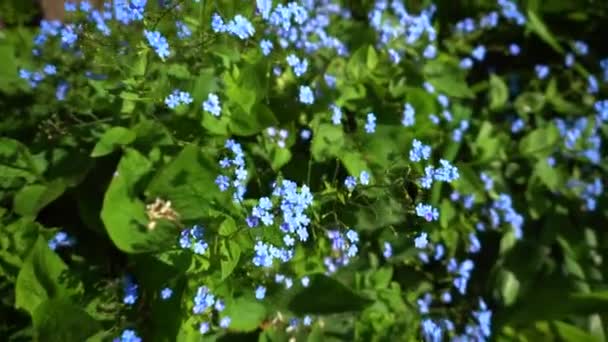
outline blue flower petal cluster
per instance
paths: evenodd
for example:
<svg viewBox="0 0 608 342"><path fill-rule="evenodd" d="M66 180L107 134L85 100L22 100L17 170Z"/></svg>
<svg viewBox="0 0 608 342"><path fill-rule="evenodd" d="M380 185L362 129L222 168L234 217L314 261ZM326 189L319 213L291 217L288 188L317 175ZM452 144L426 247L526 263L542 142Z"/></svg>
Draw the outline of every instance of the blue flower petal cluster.
<svg viewBox="0 0 608 342"><path fill-rule="evenodd" d="M247 188L245 187L248 174L245 165L245 160L243 151L241 145L232 139L228 139L225 144L225 147L232 152L232 159L226 158L220 160L220 166L224 169L228 169L232 172L231 176L222 174L217 177L215 181L219 188L222 192L234 187L233 198L234 202L242 202Z"/></svg>

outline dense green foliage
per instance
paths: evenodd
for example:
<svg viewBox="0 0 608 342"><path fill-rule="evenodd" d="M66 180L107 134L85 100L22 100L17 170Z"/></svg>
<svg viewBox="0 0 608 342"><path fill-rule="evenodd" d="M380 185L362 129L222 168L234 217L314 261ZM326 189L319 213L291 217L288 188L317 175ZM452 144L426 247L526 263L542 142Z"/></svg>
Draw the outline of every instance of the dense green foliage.
<svg viewBox="0 0 608 342"><path fill-rule="evenodd" d="M605 341L608 327L607 250L608 203L602 187L608 176L604 138L608 132L608 48L603 41L608 31L608 3L600 1L531 0L514 3L506 0L420 1L300 1L278 8L279 1L124 1L99 10L83 7L68 11L64 24L43 22L41 28L24 26L39 12L24 1L5 1L0 6L0 116L0 335L11 341L138 341L130 332L147 341L250 340L267 341L443 341ZM398 12L402 2L409 15ZM267 16L262 5L272 4Z"/></svg>

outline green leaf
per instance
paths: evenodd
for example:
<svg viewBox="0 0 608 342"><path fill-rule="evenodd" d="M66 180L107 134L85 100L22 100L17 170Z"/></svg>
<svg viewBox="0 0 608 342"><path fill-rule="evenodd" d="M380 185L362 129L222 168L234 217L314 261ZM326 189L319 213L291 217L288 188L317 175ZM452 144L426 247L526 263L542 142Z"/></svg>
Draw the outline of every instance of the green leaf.
<svg viewBox="0 0 608 342"><path fill-rule="evenodd" d="M13 81L17 79L17 66L15 57L14 53L14 49L13 45L5 44L0 42L0 65L2 65L2 68L0 68L0 88L7 86L9 82Z"/></svg>
<svg viewBox="0 0 608 342"><path fill-rule="evenodd" d="M265 78L264 73L265 71L260 69L260 67L255 65L247 65L240 70L236 69L231 75L227 73L225 79L226 88L225 90L227 99L231 102L237 104L249 116L252 112L253 107L266 93L266 86L263 80Z"/></svg>
<svg viewBox="0 0 608 342"><path fill-rule="evenodd" d="M525 156L547 156L553 152L553 149L559 141L559 133L557 129L554 125L549 125L545 127L538 128L526 135L521 141L519 147L521 153Z"/></svg>
<svg viewBox="0 0 608 342"><path fill-rule="evenodd" d="M260 302L250 297L239 297L233 300L227 300L226 308L222 315L223 316L227 316L231 318L231 322L229 328L230 330L246 332L256 330L266 317L267 314L266 309Z"/></svg>
<svg viewBox="0 0 608 342"><path fill-rule="evenodd" d="M81 286L79 281L73 278L70 274L67 266L58 255L53 252L48 246L46 241L43 237L39 237L18 275L15 287L15 307L24 309L33 315L39 305L48 299L62 298L66 299L79 293Z"/></svg>
<svg viewBox="0 0 608 342"><path fill-rule="evenodd" d="M190 73L188 69L185 65L181 64L172 64L168 67L167 72L167 74L174 77L178 79L188 79L191 77Z"/></svg>
<svg viewBox="0 0 608 342"><path fill-rule="evenodd" d="M367 58L366 62L369 69L375 69L378 63L378 56L373 46L368 46L367 54Z"/></svg>
<svg viewBox="0 0 608 342"><path fill-rule="evenodd" d="M514 105L518 113L523 116L526 116L531 113L535 113L540 111L544 107L545 103L545 98L544 94L535 92L525 92L518 96L515 101Z"/></svg>
<svg viewBox="0 0 608 342"><path fill-rule="evenodd" d="M516 304L508 309L503 311L498 314L496 319L497 325L508 324L528 324L537 321L560 319L564 318L570 315L587 315L595 313L603 314L608 313L608 291L601 291L589 293L573 293L564 287L563 280L548 279L550 280L540 281L537 288L531 289L530 294L520 298Z"/></svg>
<svg viewBox="0 0 608 342"><path fill-rule="evenodd" d="M271 162L271 166L273 170L278 171L291 160L292 156L291 150L288 148L281 148L277 146L274 146L271 151L270 156Z"/></svg>
<svg viewBox="0 0 608 342"><path fill-rule="evenodd" d="M113 127L104 133L96 145L91 153L91 157L97 157L104 156L113 152L117 147L121 146L125 146L131 143L135 140L136 136L134 132L127 128L121 127Z"/></svg>
<svg viewBox="0 0 608 342"><path fill-rule="evenodd" d="M533 10L527 11L528 17L526 24L527 28L536 34L544 41L556 51L562 54L564 53L562 48L557 41L554 35L551 33L542 20Z"/></svg>
<svg viewBox="0 0 608 342"><path fill-rule="evenodd" d="M66 188L66 184L61 180L57 180L46 184L40 184L28 185L24 187L15 195L13 203L13 208L15 212L23 216L35 216L46 206L63 194Z"/></svg>
<svg viewBox="0 0 608 342"><path fill-rule="evenodd" d="M83 341L94 334L101 329L101 325L96 321L80 307L62 298L57 298L44 301L38 306L32 316L32 319L35 332L35 340L40 341L56 342L75 341Z"/></svg>
<svg viewBox="0 0 608 342"><path fill-rule="evenodd" d="M250 112L246 112L238 108L231 113L229 124L229 129L234 134L244 136L248 136L256 134L262 131L267 127L277 125L278 121L268 106L262 103L256 103L252 108Z"/></svg>
<svg viewBox="0 0 608 342"><path fill-rule="evenodd" d="M233 241L227 240L223 240L220 242L221 274L221 279L223 280L230 276L238 264L239 259L241 254L241 249L238 243Z"/></svg>
<svg viewBox="0 0 608 342"><path fill-rule="evenodd" d="M497 110L503 107L506 103L508 99L509 94L507 86L501 77L491 74L489 84L490 87L489 91L490 101L490 110Z"/></svg>
<svg viewBox="0 0 608 342"><path fill-rule="evenodd" d="M466 80L466 72L459 67L458 61L453 58L446 55L441 55L434 60L427 62L423 68L423 73L426 80L432 85L438 93L442 93L450 97L459 98L474 98L474 93L470 88Z"/></svg>
<svg viewBox="0 0 608 342"><path fill-rule="evenodd" d="M587 332L573 325L566 323L558 321L553 321L550 325L550 329L560 338L564 341L583 341L592 342L596 341L599 342L600 340Z"/></svg>
<svg viewBox="0 0 608 342"><path fill-rule="evenodd" d="M0 224L0 276L5 277L12 282L16 282L15 281L19 272L22 268L25 260L35 244L38 238L40 228L39 224L33 221L33 217L23 217L9 224Z"/></svg>
<svg viewBox="0 0 608 342"><path fill-rule="evenodd" d="M308 313L315 314L325 314L340 313L354 311L359 311L371 304L370 300L359 295L338 281L321 274L310 275L310 283L308 287L302 289L293 296L288 305L289 309L298 314L304 314Z"/></svg>
<svg viewBox="0 0 608 342"><path fill-rule="evenodd" d="M509 306L513 304L517 298L519 290L519 281L513 272L506 270L501 270L498 282L500 287L500 294L503 302L505 306Z"/></svg>
<svg viewBox="0 0 608 342"><path fill-rule="evenodd" d="M26 183L30 183L42 178L42 173L45 169L38 163L37 163L29 151L28 148L16 140L0 137L0 189L14 188L18 188L22 186Z"/></svg>
<svg viewBox="0 0 608 342"><path fill-rule="evenodd" d="M127 253L138 253L159 251L173 244L177 231L160 223L155 229L147 229L148 220L146 213L145 204L138 198L141 194L140 184L149 173L152 166L149 161L135 150L127 148L119 163L115 174L105 195L101 213L102 220L111 239L118 248Z"/></svg>
<svg viewBox="0 0 608 342"><path fill-rule="evenodd" d="M501 155L501 151L504 145L500 138L493 126L489 121L484 121L481 126L475 141L474 149L475 153L478 157L477 161L480 163L499 158Z"/></svg>
<svg viewBox="0 0 608 342"><path fill-rule="evenodd" d="M164 167L154 176L147 189L151 197L160 197L166 200L170 200L174 208L179 214L183 221L196 221L206 216L208 211L215 206L227 203L229 194L221 192L215 183L215 179L220 172L216 162L202 152L201 148L193 144L186 146L171 162Z"/></svg>
<svg viewBox="0 0 608 342"><path fill-rule="evenodd" d="M342 149L345 143L345 136L342 128L343 127L329 124L320 124L317 130L313 135L311 146L311 152L315 160L320 161L326 161L337 156Z"/></svg>

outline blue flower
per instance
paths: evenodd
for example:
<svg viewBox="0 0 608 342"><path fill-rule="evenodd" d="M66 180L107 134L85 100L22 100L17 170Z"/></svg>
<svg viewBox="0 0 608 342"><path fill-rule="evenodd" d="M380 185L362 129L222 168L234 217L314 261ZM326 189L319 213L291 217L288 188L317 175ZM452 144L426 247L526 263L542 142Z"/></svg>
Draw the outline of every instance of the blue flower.
<svg viewBox="0 0 608 342"><path fill-rule="evenodd" d="M172 93L165 98L165 103L170 109L174 109L180 105L183 104L189 104L193 102L193 98L191 96L188 92L180 91L179 89L175 89Z"/></svg>
<svg viewBox="0 0 608 342"><path fill-rule="evenodd" d="M199 331L201 334L205 334L210 331L210 326L208 322L201 322L199 326Z"/></svg>
<svg viewBox="0 0 608 342"><path fill-rule="evenodd" d="M300 59L296 56L293 54L291 54L287 56L287 61L288 65L292 67L295 75L298 77L302 76L306 71L308 67L308 61L305 59Z"/></svg>
<svg viewBox="0 0 608 342"><path fill-rule="evenodd" d="M223 301L219 299L217 300L216 301L214 307L216 311L221 312L225 309L225 305Z"/></svg>
<svg viewBox="0 0 608 342"><path fill-rule="evenodd" d="M457 168L449 163L450 162L441 158L440 163L442 165L434 170L434 179L438 181L451 182L459 178L459 173Z"/></svg>
<svg viewBox="0 0 608 342"><path fill-rule="evenodd" d="M493 11L481 18L480 23L480 27L485 28L492 28L497 26L498 24L498 13Z"/></svg>
<svg viewBox="0 0 608 342"><path fill-rule="evenodd" d="M300 86L299 91L299 101L304 104L313 104L314 102L314 96L312 90L309 86Z"/></svg>
<svg viewBox="0 0 608 342"><path fill-rule="evenodd" d="M401 120L402 125L407 127L412 126L415 124L415 111L413 107L408 103L404 104L403 115L402 122Z"/></svg>
<svg viewBox="0 0 608 342"><path fill-rule="evenodd" d="M486 50L485 46L481 45L478 45L472 52L472 57L479 61L483 61L485 57L486 51Z"/></svg>
<svg viewBox="0 0 608 342"><path fill-rule="evenodd" d="M423 320L421 324L422 326L422 333L424 337L425 341L439 342L442 341L442 337L443 333L441 327L431 320L427 318Z"/></svg>
<svg viewBox="0 0 608 342"><path fill-rule="evenodd" d="M399 63L401 60L401 56L398 51L397 51L393 49L390 49L388 50L389 56L393 64L399 64Z"/></svg>
<svg viewBox="0 0 608 342"><path fill-rule="evenodd" d="M161 32L156 31L152 31L144 30L144 34L149 44L155 51L158 56L164 61L170 54L169 45L166 38L162 36Z"/></svg>
<svg viewBox="0 0 608 342"><path fill-rule="evenodd" d="M47 64L43 69L43 72L48 75L54 75L58 72L57 71L55 66L51 64Z"/></svg>
<svg viewBox="0 0 608 342"><path fill-rule="evenodd" d="M424 81L423 86L428 93L433 93L435 92L435 88L434 87L431 83L427 82L425 82Z"/></svg>
<svg viewBox="0 0 608 342"><path fill-rule="evenodd" d="M61 81L58 86L55 94L58 101L62 101L65 100L67 91L68 91L69 87L68 83Z"/></svg>
<svg viewBox="0 0 608 342"><path fill-rule="evenodd" d="M332 115L331 119L333 124L335 125L339 125L341 122L342 116L342 112L340 108L334 104L333 103L330 107L331 111L332 111ZM608 119L608 114L607 117Z"/></svg>
<svg viewBox="0 0 608 342"><path fill-rule="evenodd" d="M202 106L204 111L206 111L217 117L219 117L221 113L221 108L219 99L217 95L211 92L208 96L207 100L203 102Z"/></svg>
<svg viewBox="0 0 608 342"><path fill-rule="evenodd" d="M511 128L511 132L513 133L517 133L521 131L525 126L525 125L524 121L520 118L518 118L512 123Z"/></svg>
<svg viewBox="0 0 608 342"><path fill-rule="evenodd" d="M435 169L430 165L425 167L424 172L425 172L424 176L420 179L421 185L422 187L426 189L430 189L432 185L434 177L435 171Z"/></svg>
<svg viewBox="0 0 608 342"><path fill-rule="evenodd" d="M168 299L172 296L173 292L171 288L165 287L167 288L162 289L161 294L161 298L164 300Z"/></svg>
<svg viewBox="0 0 608 342"><path fill-rule="evenodd" d="M216 13L215 12L212 16L211 24L212 28L213 31L217 33L226 32L227 28L222 18Z"/></svg>
<svg viewBox="0 0 608 342"><path fill-rule="evenodd" d="M176 21L177 35L179 39L185 39L191 36L192 34L191 30L189 28L186 24L181 21Z"/></svg>
<svg viewBox="0 0 608 342"><path fill-rule="evenodd" d="M501 14L507 19L514 22L518 25L522 25L525 24L526 20L522 13L518 10L517 5L509 0L498 0L498 3L501 8Z"/></svg>
<svg viewBox="0 0 608 342"><path fill-rule="evenodd" d="M465 69L470 69L473 65L473 61L471 58L467 57L466 57L461 60L459 65L460 67L461 68L467 70Z"/></svg>
<svg viewBox="0 0 608 342"><path fill-rule="evenodd" d="M206 309L211 308L215 303L215 296L210 293L209 289L205 286L201 286L197 288L197 292L194 298L194 302L193 313L195 314L199 314L203 313Z"/></svg>
<svg viewBox="0 0 608 342"><path fill-rule="evenodd" d="M225 30L229 33L237 37L242 40L252 37L255 33L255 29L249 20L239 14L234 17L226 26Z"/></svg>
<svg viewBox="0 0 608 342"><path fill-rule="evenodd" d="M114 9L115 15L117 20L125 25L130 23L132 21L141 21L144 17L143 15L145 10L146 0L114 0Z"/></svg>
<svg viewBox="0 0 608 342"><path fill-rule="evenodd" d="M426 221L430 222L438 219L439 213L437 209L432 207L431 205L427 205L420 203L419 202L415 208L417 216L425 218Z"/></svg>
<svg viewBox="0 0 608 342"><path fill-rule="evenodd" d="M427 145L423 145L419 140L415 139L414 139L412 144L412 148L409 153L409 157L410 161L415 162L417 162L424 159L424 160L428 160L430 157L431 151L431 147Z"/></svg>
<svg viewBox="0 0 608 342"><path fill-rule="evenodd" d="M368 113L366 119L365 129L366 133L374 133L376 128L376 117L374 113Z"/></svg>
<svg viewBox="0 0 608 342"><path fill-rule="evenodd" d="M75 244L75 240L68 235L65 231L60 231L55 234L55 236L48 241L48 245L51 250L55 250L59 247L70 247L74 245Z"/></svg>
<svg viewBox="0 0 608 342"><path fill-rule="evenodd" d="M471 253L476 253L480 251L481 247L480 241L479 240L475 234L476 233L471 232L469 235L469 243L468 252Z"/></svg>
<svg viewBox="0 0 608 342"><path fill-rule="evenodd" d="M513 43L509 45L509 51L511 55L515 56L519 55L521 50L518 44Z"/></svg>
<svg viewBox="0 0 608 342"><path fill-rule="evenodd" d="M416 236L414 243L415 247L419 249L423 249L427 247L428 243L427 237L427 233L422 232L417 238Z"/></svg>
<svg viewBox="0 0 608 342"><path fill-rule="evenodd" d="M588 46L585 42L581 41L575 41L574 46L575 51L580 55L584 55L583 56L588 54Z"/></svg>
<svg viewBox="0 0 608 342"><path fill-rule="evenodd" d="M262 50L263 55L266 56L270 54L273 48L273 43L270 41L265 39L260 42L260 47Z"/></svg>
<svg viewBox="0 0 608 342"><path fill-rule="evenodd" d="M302 286L307 287L309 286L310 282L310 278L308 276L304 276L301 280L301 282Z"/></svg>
<svg viewBox="0 0 608 342"><path fill-rule="evenodd" d="M73 25L69 24L71 25L65 25L61 31L61 40L64 45L68 47L71 47L76 41L78 37L79 36L75 33Z"/></svg>
<svg viewBox="0 0 608 342"><path fill-rule="evenodd" d="M336 84L336 77L328 74L325 74L324 77L324 79L329 88L334 88Z"/></svg>
<svg viewBox="0 0 608 342"><path fill-rule="evenodd" d="M75 12L77 9L77 5L75 3L68 1L67 0L64 4L64 10L67 12Z"/></svg>
<svg viewBox="0 0 608 342"><path fill-rule="evenodd" d="M423 54L423 56L427 59L433 59L436 57L437 51L436 47L434 45L430 44L424 49Z"/></svg>
<svg viewBox="0 0 608 342"><path fill-rule="evenodd" d="M596 94L599 90L598 82L594 75L589 75L587 79L588 83L588 85L587 92L591 94Z"/></svg>
<svg viewBox="0 0 608 342"><path fill-rule="evenodd" d="M359 178L361 184L363 185L367 185L369 184L370 178L369 173L366 171L361 171Z"/></svg>
<svg viewBox="0 0 608 342"><path fill-rule="evenodd" d="M134 283L132 278L130 276L126 276L124 279L124 284L123 291L124 289L123 303L129 305L133 305L136 301L138 298L138 285Z"/></svg>
<svg viewBox="0 0 608 342"><path fill-rule="evenodd" d="M270 13L272 9L272 0L256 0L256 4L258 12L261 14L262 18L266 20L269 19Z"/></svg>
<svg viewBox="0 0 608 342"><path fill-rule="evenodd" d="M227 316L221 319L219 324L221 328L225 328L224 329L228 328L231 322L231 318Z"/></svg>
<svg viewBox="0 0 608 342"><path fill-rule="evenodd" d="M535 71L538 78L542 80L543 79L544 79L549 75L550 71L549 67L546 65L536 65L535 67Z"/></svg>
<svg viewBox="0 0 608 342"><path fill-rule="evenodd" d="M480 174L480 178L484 184L484 188L486 191L490 191L493 187L494 182L493 181L493 180L489 175L484 172L481 172Z"/></svg>
<svg viewBox="0 0 608 342"><path fill-rule="evenodd" d="M392 251L392 247L390 243L388 242L384 242L383 247L383 257L387 259L391 257L393 252Z"/></svg>
<svg viewBox="0 0 608 342"><path fill-rule="evenodd" d="M114 342L118 341L119 342L141 342L142 340L136 333L134 330L129 329L125 329L122 333L119 339L115 339Z"/></svg>
<svg viewBox="0 0 608 342"><path fill-rule="evenodd" d="M263 286L258 286L255 291L255 295L256 299L260 300L264 299L264 298L266 294L266 288Z"/></svg>
<svg viewBox="0 0 608 342"><path fill-rule="evenodd" d="M349 191L353 191L357 183L357 181L355 177L351 176L347 176L345 179L344 184Z"/></svg>
<svg viewBox="0 0 608 342"><path fill-rule="evenodd" d="M437 97L437 99L440 104L443 108L447 108L449 105L449 99L446 95L442 94L439 94Z"/></svg>

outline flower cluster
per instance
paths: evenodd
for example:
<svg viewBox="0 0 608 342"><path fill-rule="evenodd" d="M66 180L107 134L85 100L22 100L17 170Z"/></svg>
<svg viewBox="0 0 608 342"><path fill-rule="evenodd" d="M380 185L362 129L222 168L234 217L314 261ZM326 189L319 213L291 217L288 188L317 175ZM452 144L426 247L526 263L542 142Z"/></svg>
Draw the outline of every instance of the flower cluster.
<svg viewBox="0 0 608 342"><path fill-rule="evenodd" d="M416 215L423 218L427 221L430 222L438 219L439 217L439 213L437 208L434 208L429 204L418 203L416 207L415 206L416 214Z"/></svg>
<svg viewBox="0 0 608 342"><path fill-rule="evenodd" d="M123 294L124 292L123 299L123 303L129 305L134 305L137 300L139 296L138 293L138 285L136 284L131 276L125 276L124 279Z"/></svg>
<svg viewBox="0 0 608 342"><path fill-rule="evenodd" d="M73 246L76 242L74 238L70 237L65 231L61 231L57 233L48 241L48 245L51 250L56 250L57 248L64 247L69 247Z"/></svg>
<svg viewBox="0 0 608 342"><path fill-rule="evenodd" d="M324 264L326 268L326 274L331 274L337 271L338 268L349 264L351 258L355 257L358 252L357 244L359 241L359 236L355 231L348 229L345 234L344 234L338 230L331 230L327 231L327 236L330 240L331 246L331 255L324 258Z"/></svg>
<svg viewBox="0 0 608 342"><path fill-rule="evenodd" d="M185 249L189 249L193 250L195 254L202 255L207 251L209 247L208 243L204 241L204 228L198 225L196 225L188 229L183 230L180 234L179 244L181 248Z"/></svg>
<svg viewBox="0 0 608 342"><path fill-rule="evenodd" d="M217 315L225 309L225 304L221 299L217 299L210 291L208 287L204 286L199 286L193 300L193 313L197 315L205 314L206 315L211 316L215 313ZM201 334L205 334L211 330L211 325L208 321L204 321L199 324L199 331ZM219 327L224 329L228 328L231 322L231 318L228 316L223 316L219 321Z"/></svg>
<svg viewBox="0 0 608 342"><path fill-rule="evenodd" d="M266 133L270 139L274 141L280 148L285 148L286 144L286 140L289 136L289 132L285 129L280 129L278 130L274 127L270 127L266 129Z"/></svg>
<svg viewBox="0 0 608 342"><path fill-rule="evenodd" d="M292 67L294 74L298 77L302 76L307 70L308 66L308 62L307 59L303 58L304 59L299 59L296 55L292 54L289 54L286 59L289 66Z"/></svg>
<svg viewBox="0 0 608 342"><path fill-rule="evenodd" d="M232 187L234 188L233 199L236 202L242 202L247 188L245 186L248 173L245 167L245 159L243 151L240 144L231 139L228 139L225 144L225 148L229 149L233 153L233 158L231 159L227 157L221 159L219 163L222 169L227 169L233 173L230 177L226 175L219 175L215 181L221 191L225 191Z"/></svg>
<svg viewBox="0 0 608 342"><path fill-rule="evenodd" d="M152 31L144 30L144 34L149 44L155 51L158 56L164 61L170 54L169 45L167 39L158 31Z"/></svg>
<svg viewBox="0 0 608 342"><path fill-rule="evenodd" d="M217 33L221 33L225 32L237 37L242 40L252 37L255 33L255 29L251 23L248 19L239 14L237 15L225 25L224 21L216 12L212 18L211 24L213 31Z"/></svg>
<svg viewBox="0 0 608 342"><path fill-rule="evenodd" d="M409 153L409 157L410 161L415 162L421 161L422 160L427 160L430 158L431 152L431 146L422 144L419 140L415 139L414 139L412 143L412 147Z"/></svg>
<svg viewBox="0 0 608 342"><path fill-rule="evenodd" d="M212 93L211 92L208 96L207 100L203 102L202 106L203 110L210 113L214 116L219 117L221 113L221 108L219 98L216 94Z"/></svg>
<svg viewBox="0 0 608 342"><path fill-rule="evenodd" d="M180 89L175 89L172 93L165 98L165 103L170 109L174 109L183 104L185 105L189 104L193 102L193 98L191 96L189 92L178 90Z"/></svg>
<svg viewBox="0 0 608 342"><path fill-rule="evenodd" d="M265 197L260 198L257 205L253 207L251 215L247 219L247 224L253 228L257 227L261 221L264 226L269 227L277 224L283 236L282 240L286 248L279 247L258 240L254 248L255 252L253 260L254 265L262 267L271 267L275 259L285 262L289 261L293 256L293 246L295 245L296 239L302 242L307 241L309 236L308 227L310 219L306 214L307 209L312 205L313 197L308 187L305 185L298 190L296 183L288 180L273 183L273 189L272 196L278 204L277 206L273 205L271 198ZM279 219L275 220L275 214L280 214Z"/></svg>
<svg viewBox="0 0 608 342"><path fill-rule="evenodd" d="M429 189L434 181L451 182L459 178L459 173L457 168L449 163L450 162L441 158L440 163L440 167L434 168L431 166L426 166L424 170L424 176L420 179L421 185L424 189Z"/></svg>
<svg viewBox="0 0 608 342"><path fill-rule="evenodd" d="M352 176L347 176L344 181L344 184L349 192L352 192L355 188L357 184L357 178L356 178ZM368 172L366 171L362 171L359 176L359 181L361 185L369 185L370 181L370 176Z"/></svg>

